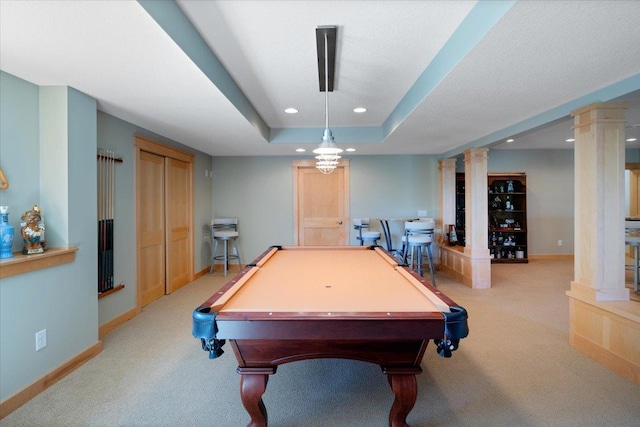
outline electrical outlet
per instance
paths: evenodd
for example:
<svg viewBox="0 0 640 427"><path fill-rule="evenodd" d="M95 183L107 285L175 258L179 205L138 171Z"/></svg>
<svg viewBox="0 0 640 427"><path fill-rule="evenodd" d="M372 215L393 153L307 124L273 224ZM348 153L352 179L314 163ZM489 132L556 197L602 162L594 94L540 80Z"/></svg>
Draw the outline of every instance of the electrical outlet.
<svg viewBox="0 0 640 427"><path fill-rule="evenodd" d="M563 241L562 240L558 240L558 246L562 246L563 245Z"/></svg>
<svg viewBox="0 0 640 427"><path fill-rule="evenodd" d="M46 329L43 329L35 334L36 342L36 351L38 351L47 346L47 340Z"/></svg>

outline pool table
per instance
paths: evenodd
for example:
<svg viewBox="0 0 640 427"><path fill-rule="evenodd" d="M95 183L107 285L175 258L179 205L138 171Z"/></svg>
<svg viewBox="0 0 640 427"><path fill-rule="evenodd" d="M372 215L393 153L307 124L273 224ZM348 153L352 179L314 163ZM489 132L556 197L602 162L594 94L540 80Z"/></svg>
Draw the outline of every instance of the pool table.
<svg viewBox="0 0 640 427"><path fill-rule="evenodd" d="M386 375L395 397L389 416L389 424L394 427L407 426L406 419L417 398L416 375L422 372L420 364L429 341L433 339L440 355L448 358L468 332L466 311L405 265L399 265L389 252L377 246L304 247L300 246L283 247L275 246L268 249L194 311L192 332L213 359L224 353L222 347L228 339L237 359L242 402L251 419L249 427L267 426L267 413L262 397L266 389L268 378L281 364L315 358L338 358L351 359L378 364Z"/></svg>

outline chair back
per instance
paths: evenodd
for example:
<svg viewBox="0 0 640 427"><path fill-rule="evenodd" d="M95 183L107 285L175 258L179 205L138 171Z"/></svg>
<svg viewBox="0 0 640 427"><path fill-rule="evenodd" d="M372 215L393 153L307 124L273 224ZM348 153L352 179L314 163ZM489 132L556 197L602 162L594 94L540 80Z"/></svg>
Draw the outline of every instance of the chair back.
<svg viewBox="0 0 640 427"><path fill-rule="evenodd" d="M625 229L628 230L634 230L640 229L640 221L636 220L625 220Z"/></svg>
<svg viewBox="0 0 640 427"><path fill-rule="evenodd" d="M435 221L431 220L425 221L409 221L405 222L405 239L407 243L419 243L430 244L432 240L434 234L435 228Z"/></svg>
<svg viewBox="0 0 640 427"><path fill-rule="evenodd" d="M625 243L629 245L637 245L640 240L640 221L634 220L625 220Z"/></svg>
<svg viewBox="0 0 640 427"><path fill-rule="evenodd" d="M216 229L230 229L237 230L238 219L236 218L214 218L211 223L213 228Z"/></svg>
<svg viewBox="0 0 640 427"><path fill-rule="evenodd" d="M370 219L368 218L355 218L353 219L354 229L358 230L363 229L368 229L370 224Z"/></svg>
<svg viewBox="0 0 640 427"><path fill-rule="evenodd" d="M214 238L219 237L238 237L238 226L237 228L238 218L214 218L212 221L212 232Z"/></svg>

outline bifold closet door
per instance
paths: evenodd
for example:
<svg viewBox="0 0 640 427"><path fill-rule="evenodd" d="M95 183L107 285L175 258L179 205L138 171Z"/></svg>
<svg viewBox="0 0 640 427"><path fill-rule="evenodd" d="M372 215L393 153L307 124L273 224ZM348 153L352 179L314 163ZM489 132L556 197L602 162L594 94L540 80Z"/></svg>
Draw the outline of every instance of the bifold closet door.
<svg viewBox="0 0 640 427"><path fill-rule="evenodd" d="M191 190L190 180L191 172L191 164L176 159L165 158L165 171L166 203L165 207L166 217L166 233L167 293L171 293L190 282L190 266L191 258L190 235L189 230L191 210L189 195Z"/></svg>
<svg viewBox="0 0 640 427"><path fill-rule="evenodd" d="M135 136L134 145L136 149L136 204L137 254L137 307L141 308L163 295L171 293L190 282L194 279L193 266L193 177L194 155L153 141L140 136Z"/></svg>
<svg viewBox="0 0 640 427"><path fill-rule="evenodd" d="M138 160L137 170L138 180L137 197L139 198L138 207L138 260L137 273L142 306L146 305L165 294L165 173L165 157L143 151L141 151Z"/></svg>

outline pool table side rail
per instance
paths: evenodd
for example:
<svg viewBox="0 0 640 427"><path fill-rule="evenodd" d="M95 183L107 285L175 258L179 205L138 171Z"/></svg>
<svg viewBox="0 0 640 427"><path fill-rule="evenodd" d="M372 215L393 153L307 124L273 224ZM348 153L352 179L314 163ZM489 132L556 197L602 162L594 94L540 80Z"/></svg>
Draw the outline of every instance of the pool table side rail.
<svg viewBox="0 0 640 427"><path fill-rule="evenodd" d="M378 246L376 247L371 247L385 256L383 256L390 264L395 265L397 270L402 272L402 274L413 279L429 291L426 292L418 286L415 287L428 298L437 306L442 308L442 311L448 311L442 306L444 305L449 308L457 305L456 303L444 294L427 279L421 276L415 271L405 264L398 264L396 260L391 253L382 247ZM418 285L415 282L414 285ZM437 298L433 298L434 295Z"/></svg>
<svg viewBox="0 0 640 427"><path fill-rule="evenodd" d="M252 263L248 264L235 276L204 302L201 304L200 308L209 307L211 312L217 312L259 269L259 267L263 264L280 249L283 248L280 246L271 246L254 260Z"/></svg>

